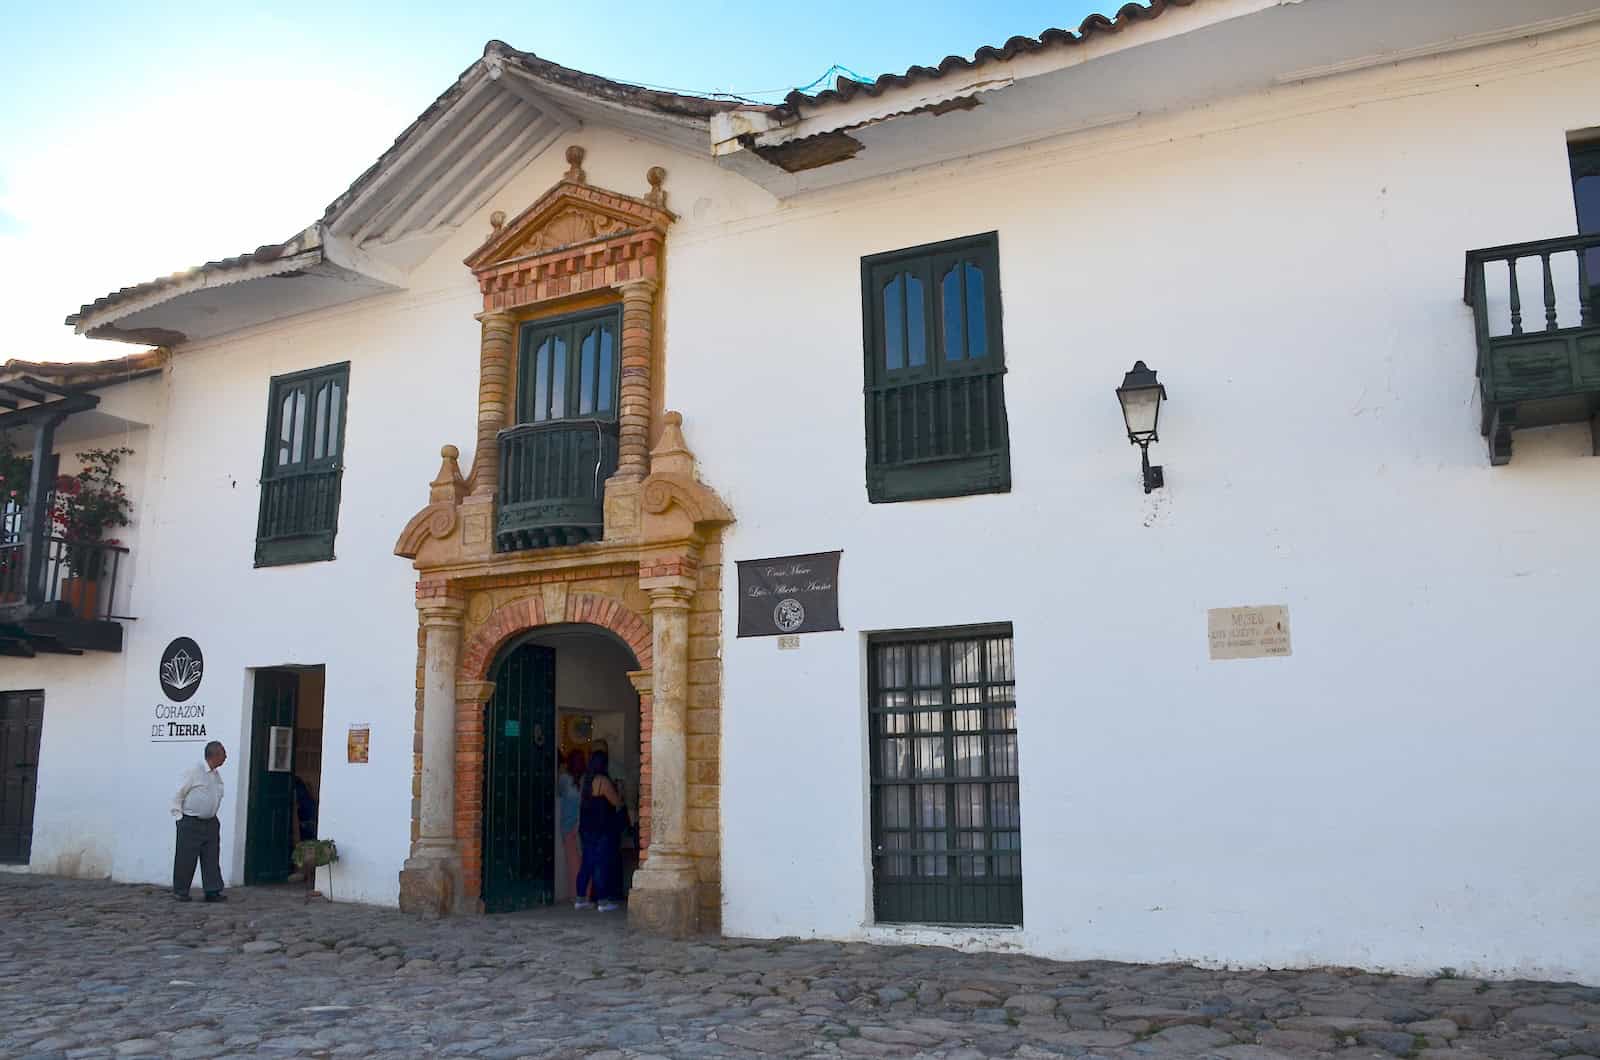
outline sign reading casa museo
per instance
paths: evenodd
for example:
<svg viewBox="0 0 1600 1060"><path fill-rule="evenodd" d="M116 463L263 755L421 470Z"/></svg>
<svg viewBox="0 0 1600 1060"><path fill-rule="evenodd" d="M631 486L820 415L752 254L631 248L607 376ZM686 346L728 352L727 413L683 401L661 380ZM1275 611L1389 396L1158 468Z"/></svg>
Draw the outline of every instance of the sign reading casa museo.
<svg viewBox="0 0 1600 1060"><path fill-rule="evenodd" d="M151 742L191 742L209 740L205 722L206 706L190 702L198 691L203 677L203 655L197 643L189 637L178 637L170 643L161 656L158 675L159 684L166 701L156 703L150 736Z"/></svg>
<svg viewBox="0 0 1600 1060"><path fill-rule="evenodd" d="M841 552L820 553L744 561L738 561L739 600L737 637L783 636L804 633L840 630L838 599L838 570Z"/></svg>

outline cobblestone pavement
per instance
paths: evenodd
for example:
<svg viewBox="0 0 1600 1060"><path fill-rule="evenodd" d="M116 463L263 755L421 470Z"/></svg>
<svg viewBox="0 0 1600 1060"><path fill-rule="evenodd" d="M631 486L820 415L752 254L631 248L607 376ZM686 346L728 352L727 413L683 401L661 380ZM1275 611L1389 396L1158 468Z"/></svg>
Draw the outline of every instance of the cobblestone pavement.
<svg viewBox="0 0 1600 1060"><path fill-rule="evenodd" d="M629 935L618 917L570 911L424 922L386 909L304 902L291 892L243 888L227 905L176 904L158 888L0 874L0 1055L54 1057L386 1056L567 1057L927 1056L949 1058L1095 1056L1111 1058L1181 1056L1266 1060L1279 1056L1471 1058L1600 1055L1600 989L1559 984L1411 978L1337 971L1237 972L1099 963L1065 964L1008 955L964 955L936 949L813 942L711 940L679 944Z"/></svg>

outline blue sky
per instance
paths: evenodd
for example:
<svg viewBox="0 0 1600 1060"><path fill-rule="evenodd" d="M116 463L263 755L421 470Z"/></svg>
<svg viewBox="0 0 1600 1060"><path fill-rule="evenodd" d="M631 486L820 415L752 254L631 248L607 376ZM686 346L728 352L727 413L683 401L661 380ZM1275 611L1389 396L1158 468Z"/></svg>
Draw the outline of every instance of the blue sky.
<svg viewBox="0 0 1600 1060"><path fill-rule="evenodd" d="M6 324L0 358L75 359L121 355L135 347L75 338L60 320L77 306L111 290L287 237L310 222L495 38L554 61L617 79L685 90L779 97L784 90L811 82L835 62L870 77L1054 26L1074 26L1088 13L1118 5L1024 0L909 5L831 0L773 7L726 2L492 3L468 0L411 11L392 3L52 3L0 0L0 67L7 71L0 101L0 311Z"/></svg>

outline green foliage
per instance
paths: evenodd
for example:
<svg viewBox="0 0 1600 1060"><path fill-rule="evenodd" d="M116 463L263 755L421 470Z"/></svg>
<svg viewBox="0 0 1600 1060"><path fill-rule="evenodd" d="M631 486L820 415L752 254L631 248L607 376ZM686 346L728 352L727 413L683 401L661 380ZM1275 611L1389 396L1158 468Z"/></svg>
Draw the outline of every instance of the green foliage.
<svg viewBox="0 0 1600 1060"><path fill-rule="evenodd" d="M299 869L328 865L338 861L338 856L335 841L331 839L311 839L302 841L296 845L293 854L293 862Z"/></svg>

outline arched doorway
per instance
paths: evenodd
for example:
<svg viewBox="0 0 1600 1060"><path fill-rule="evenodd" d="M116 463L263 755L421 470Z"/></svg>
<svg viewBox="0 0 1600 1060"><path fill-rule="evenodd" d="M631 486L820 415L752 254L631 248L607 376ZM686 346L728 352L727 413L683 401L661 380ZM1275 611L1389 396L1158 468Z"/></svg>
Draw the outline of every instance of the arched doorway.
<svg viewBox="0 0 1600 1060"><path fill-rule="evenodd" d="M571 880L576 870L564 841L557 782L567 753L576 749L586 756L603 743L611 760L610 773L623 793L632 821L639 821L640 739L639 698L627 674L639 666L634 654L616 635L599 626L573 623L535 628L514 639L502 650L491 672L495 690L484 706L483 851L482 899L486 913L507 912L538 907L573 898ZM623 838L624 885L637 862L637 837Z"/></svg>

